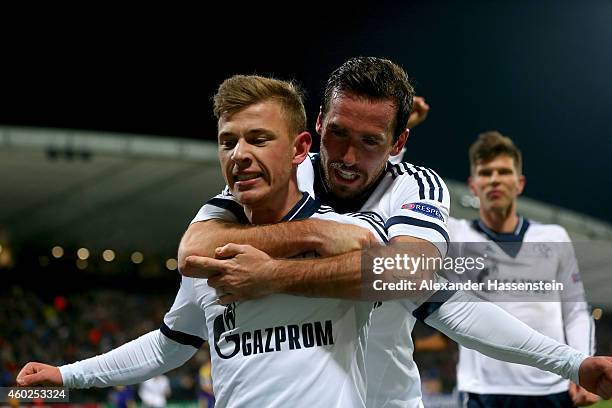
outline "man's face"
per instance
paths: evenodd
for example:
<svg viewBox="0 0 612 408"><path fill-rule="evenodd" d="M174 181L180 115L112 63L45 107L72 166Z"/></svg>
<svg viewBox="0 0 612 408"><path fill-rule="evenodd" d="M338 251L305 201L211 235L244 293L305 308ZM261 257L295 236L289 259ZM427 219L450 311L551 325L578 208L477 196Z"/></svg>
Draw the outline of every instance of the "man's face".
<svg viewBox="0 0 612 408"><path fill-rule="evenodd" d="M479 163L475 166L474 173L470 178L469 185L472 192L475 196L479 197L481 208L487 211L505 211L511 207L518 196L522 193L526 179L523 175L519 175L515 167L513 157L506 155L500 155L489 161Z"/></svg>
<svg viewBox="0 0 612 408"><path fill-rule="evenodd" d="M396 112L396 108L391 100L374 101L344 92L334 93L327 112L320 113L317 120L316 129L321 136L321 160L325 178L329 187L336 196L343 198L353 197L370 187L384 170L389 156L399 154L407 138L407 130L403 133L397 143L393 143L393 128Z"/></svg>
<svg viewBox="0 0 612 408"><path fill-rule="evenodd" d="M289 136L289 127L283 116L281 107L277 101L268 100L247 107L231 115L223 114L218 122L218 153L220 162L225 180L235 198L244 205L260 205L280 194L287 195L283 190L287 188L292 169L294 156L293 142Z"/></svg>

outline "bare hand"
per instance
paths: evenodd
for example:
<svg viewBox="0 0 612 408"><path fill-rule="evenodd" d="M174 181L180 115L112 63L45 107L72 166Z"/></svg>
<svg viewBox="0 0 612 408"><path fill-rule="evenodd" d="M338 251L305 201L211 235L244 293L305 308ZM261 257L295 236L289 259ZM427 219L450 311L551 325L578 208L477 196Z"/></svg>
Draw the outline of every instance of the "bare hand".
<svg viewBox="0 0 612 408"><path fill-rule="evenodd" d="M63 380L59 368L54 366L49 365L36 362L29 362L22 368L17 377L16 380L18 386L28 387L38 385L44 385L63 386Z"/></svg>
<svg viewBox="0 0 612 408"><path fill-rule="evenodd" d="M424 98L419 96L415 96L413 100L413 109L409 117L406 127L409 129L411 129L416 126L423 122L427 117L430 107L426 102Z"/></svg>
<svg viewBox="0 0 612 408"><path fill-rule="evenodd" d="M187 266L202 270L216 271L214 275L208 278L208 285L216 290L219 295L219 303L225 305L236 301L259 298L274 293L274 260L265 253L249 245L240 245L231 243L217 249L215 254L218 259L205 257L189 256L186 260Z"/></svg>
<svg viewBox="0 0 612 408"><path fill-rule="evenodd" d="M579 385L589 391L598 395L604 399L608 399L612 397L612 357L607 357L600 356L596 357L589 357L584 360L580 366L579 371L580 384Z"/></svg>
<svg viewBox="0 0 612 408"><path fill-rule="evenodd" d="M574 383L570 383L570 386L568 391L571 398L573 404L578 407L581 406L588 406L594 404L600 400L599 396L588 391L582 387Z"/></svg>
<svg viewBox="0 0 612 408"><path fill-rule="evenodd" d="M357 250L369 248L377 244L377 240L370 230L355 225L347 224L342 224L330 221L321 221L317 233L319 240L319 244L316 251L321 257L327 257L341 254Z"/></svg>

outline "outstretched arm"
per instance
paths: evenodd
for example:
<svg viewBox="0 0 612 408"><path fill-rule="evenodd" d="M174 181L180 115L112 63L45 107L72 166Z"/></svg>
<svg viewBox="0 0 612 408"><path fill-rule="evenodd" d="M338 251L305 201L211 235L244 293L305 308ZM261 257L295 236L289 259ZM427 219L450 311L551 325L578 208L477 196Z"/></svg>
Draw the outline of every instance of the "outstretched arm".
<svg viewBox="0 0 612 408"><path fill-rule="evenodd" d="M21 386L32 386L40 384L63 386L71 388L106 387L117 385L125 385L138 383L160 374L167 372L183 364L196 353L197 349L191 346L180 344L166 337L159 330L155 330L104 354L74 363L59 367L33 362L26 364L17 376L17 384Z"/></svg>
<svg viewBox="0 0 612 408"><path fill-rule="evenodd" d="M473 349L495 359L531 366L557 374L605 398L612 396L612 357L589 357L585 354L539 333L494 304L482 301L466 293L458 292L429 315L425 320L427 324L437 329L465 347Z"/></svg>

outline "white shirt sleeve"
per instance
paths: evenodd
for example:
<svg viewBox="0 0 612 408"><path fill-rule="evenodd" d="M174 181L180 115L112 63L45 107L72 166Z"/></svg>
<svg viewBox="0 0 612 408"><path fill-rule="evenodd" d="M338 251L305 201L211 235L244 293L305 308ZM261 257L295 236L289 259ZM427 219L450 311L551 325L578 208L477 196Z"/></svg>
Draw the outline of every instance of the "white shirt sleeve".
<svg viewBox="0 0 612 408"><path fill-rule="evenodd" d="M585 298L585 294L573 246L570 238L565 229L561 228L561 242L555 245L559 245L560 260L557 280L564 283L565 287L561 294L561 302L564 330L567 344L580 351L588 355L595 355L595 325Z"/></svg>
<svg viewBox="0 0 612 408"><path fill-rule="evenodd" d="M192 223L206 221L212 219L218 219L235 223L248 223L242 205L232 196L227 187L219 194L206 202L200 209L191 222Z"/></svg>
<svg viewBox="0 0 612 408"><path fill-rule="evenodd" d="M499 360L531 366L557 374L579 384L578 374L580 365L587 355L568 346L541 334L507 313L499 307L491 303L478 300L474 297L464 292L456 292L450 299L425 319L426 323L440 331L463 346L480 352L488 356Z"/></svg>
<svg viewBox="0 0 612 408"><path fill-rule="evenodd" d="M192 357L198 351L194 347L181 344L169 339L158 330L146 334L107 353L71 364L59 367L65 387L72 388L107 387L118 385L136 384L180 366Z"/></svg>
<svg viewBox="0 0 612 408"><path fill-rule="evenodd" d="M444 181L433 170L405 163L401 163L392 169L395 180L391 188L388 213L389 217L385 225L389 235L389 239L399 236L409 236L419 238L430 242L437 246L441 255L445 256L448 248L449 236L447 224L450 206L450 195Z"/></svg>
<svg viewBox="0 0 612 408"><path fill-rule="evenodd" d="M65 387L73 388L104 387L119 385L135 384L171 370L183 364L194 355L201 345L208 337L204 312L200 307L198 295L204 293L200 291L196 292L193 278L182 277L181 286L171 309L165 316L161 329L146 334L107 353L71 364L59 367Z"/></svg>

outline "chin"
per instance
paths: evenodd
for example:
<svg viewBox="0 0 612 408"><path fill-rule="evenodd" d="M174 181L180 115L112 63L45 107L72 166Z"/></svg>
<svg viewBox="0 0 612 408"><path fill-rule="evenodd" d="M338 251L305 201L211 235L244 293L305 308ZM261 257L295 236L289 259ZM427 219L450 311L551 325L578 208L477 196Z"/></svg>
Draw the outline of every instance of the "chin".
<svg viewBox="0 0 612 408"><path fill-rule="evenodd" d="M344 186L333 185L331 188L333 194L340 198L345 199L353 198L354 197L360 194L361 191L356 189L349 189Z"/></svg>
<svg viewBox="0 0 612 408"><path fill-rule="evenodd" d="M261 195L254 191L248 191L244 192L237 192L233 193L234 196L241 204L251 206L257 203L261 199Z"/></svg>

